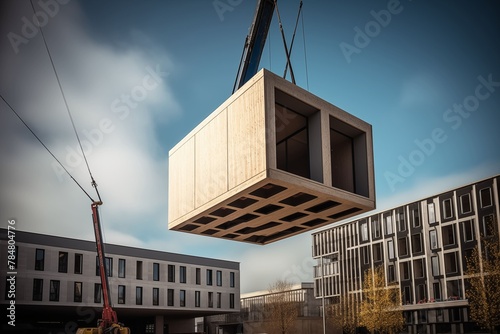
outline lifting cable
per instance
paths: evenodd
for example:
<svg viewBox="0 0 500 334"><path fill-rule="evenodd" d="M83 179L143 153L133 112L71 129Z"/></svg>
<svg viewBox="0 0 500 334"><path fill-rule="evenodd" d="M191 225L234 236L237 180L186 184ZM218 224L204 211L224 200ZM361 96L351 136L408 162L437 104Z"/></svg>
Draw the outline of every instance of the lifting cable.
<svg viewBox="0 0 500 334"><path fill-rule="evenodd" d="M290 54L288 49L284 32L281 19L278 8L277 0L275 0L275 7L278 19L280 31L281 33L284 46L287 59L287 64L289 64L290 70L291 79L293 84L295 84L295 78L292 67L291 66L290 58Z"/></svg>
<svg viewBox="0 0 500 334"><path fill-rule="evenodd" d="M100 195L97 188L97 184L94 179L92 174L84 151L72 116L69 107L68 103L57 72L47 43L43 31L42 26L38 24L42 38L50 60L60 90L74 131L76 136L85 162L91 179L91 184L95 189L100 202L102 202ZM96 202L81 185L71 174L63 164L43 142L36 134L31 128L7 101L0 92L0 97L8 107L17 117L38 141L55 160L61 167L78 186L92 202ZM36 13L36 11L32 0L29 0L34 13ZM35 16L38 21L38 16L37 18L35 14Z"/></svg>
<svg viewBox="0 0 500 334"><path fill-rule="evenodd" d="M78 182L69 172L65 167L50 150L42 141L30 127L21 117L15 110L6 100L3 96L4 95L0 94L0 97L4 102L10 109L20 120L33 135L39 142L48 152L59 164L63 169L70 177L80 188L87 196L91 201L95 201L92 198Z"/></svg>
<svg viewBox="0 0 500 334"><path fill-rule="evenodd" d="M80 138L77 131L66 97L58 74L51 54L43 31L42 25L38 24L43 41L55 75L65 106L69 117L81 151L83 157L89 173L91 180L91 184L96 190L97 196L101 202L101 198L97 188L97 184L92 175L87 158L82 146ZM30 0L31 6L34 14L36 11L32 0ZM39 18L35 15L37 22Z"/></svg>
<svg viewBox="0 0 500 334"><path fill-rule="evenodd" d="M290 54L290 56L292 51L294 42L299 19L301 16L301 12L303 3L301 0L300 3L299 8L293 33L289 52ZM287 62L285 68L284 75L282 76L286 77L287 71L290 66L290 70L291 68L291 64L289 59L287 59Z"/></svg>
<svg viewBox="0 0 500 334"><path fill-rule="evenodd" d="M306 44L305 35L304 20L304 16L302 13L301 17L303 42L304 52L305 71L306 77L306 86L308 91L309 91L309 87L308 68L307 63Z"/></svg>

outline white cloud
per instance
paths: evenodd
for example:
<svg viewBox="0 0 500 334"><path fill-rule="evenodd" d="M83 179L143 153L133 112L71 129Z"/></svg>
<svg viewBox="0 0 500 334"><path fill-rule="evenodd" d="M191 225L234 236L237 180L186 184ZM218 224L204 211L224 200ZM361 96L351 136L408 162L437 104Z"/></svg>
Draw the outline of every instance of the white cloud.
<svg viewBox="0 0 500 334"><path fill-rule="evenodd" d="M155 128L159 122L166 122L181 109L170 88L168 72L174 66L166 51L156 48L154 53L145 53L132 41L119 49L101 44L89 37L83 25L77 3L71 3L53 19L44 31L75 123L87 155L88 161L104 201L101 211L109 242L140 246L141 236L150 226L153 232L166 225L168 164L165 157L158 154L160 147L155 136ZM2 103L2 122L0 129L1 172L5 179L2 183L2 212L9 217L18 218L20 228L35 232L87 239L93 239L91 220L90 201L66 175L62 178L54 171L52 158ZM12 53L7 44L2 46L0 70L8 74L10 81L2 81L0 88L4 96L89 193L96 199L85 164L79 155L79 148L40 34L26 45L22 45L18 54ZM16 26L2 28L16 30Z"/></svg>

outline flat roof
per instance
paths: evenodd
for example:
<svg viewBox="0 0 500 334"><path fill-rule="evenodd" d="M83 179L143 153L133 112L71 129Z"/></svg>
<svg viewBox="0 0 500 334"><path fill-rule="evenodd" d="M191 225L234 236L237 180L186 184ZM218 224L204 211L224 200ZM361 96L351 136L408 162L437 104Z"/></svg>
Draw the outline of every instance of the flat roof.
<svg viewBox="0 0 500 334"><path fill-rule="evenodd" d="M107 254L128 256L132 257L143 258L196 265L215 267L230 269L239 271L239 262L203 257L147 249L111 244L105 244L105 250ZM96 251L96 242L64 237L48 235L17 230L15 232L16 242L56 247L94 252ZM0 227L0 240L7 240L7 229Z"/></svg>

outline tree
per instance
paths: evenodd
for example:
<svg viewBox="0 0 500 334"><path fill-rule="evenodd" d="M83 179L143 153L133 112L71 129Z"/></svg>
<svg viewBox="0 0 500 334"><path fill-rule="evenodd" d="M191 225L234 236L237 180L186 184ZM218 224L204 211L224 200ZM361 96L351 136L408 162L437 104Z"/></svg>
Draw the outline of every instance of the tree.
<svg viewBox="0 0 500 334"><path fill-rule="evenodd" d="M383 267L379 266L373 270L372 269L366 270L363 285L363 298L361 302L360 313L360 324L365 327L371 332L376 331L380 333L392 333L402 329L404 325L404 320L401 308L401 303L400 290L398 285L385 286L385 272Z"/></svg>
<svg viewBox="0 0 500 334"><path fill-rule="evenodd" d="M292 327L299 314L299 300L295 300L293 291L292 290L292 284L286 281L279 280L269 287L269 294L266 299L265 304L265 310L266 326L270 333L275 333L286 334Z"/></svg>
<svg viewBox="0 0 500 334"><path fill-rule="evenodd" d="M330 318L332 323L338 326L342 329L344 333L352 334L356 333L356 329L359 325L359 306L360 308L359 298L357 294L348 293L340 296L338 300L330 305L330 311L329 309Z"/></svg>
<svg viewBox="0 0 500 334"><path fill-rule="evenodd" d="M495 333L498 326L500 326L500 246L498 233L492 233L492 235L481 240L481 249L478 244L473 250L470 256L466 258L467 268L466 273L469 277L468 281L470 285L466 292L466 297L468 298L470 307L470 318L481 327L490 331L490 333Z"/></svg>

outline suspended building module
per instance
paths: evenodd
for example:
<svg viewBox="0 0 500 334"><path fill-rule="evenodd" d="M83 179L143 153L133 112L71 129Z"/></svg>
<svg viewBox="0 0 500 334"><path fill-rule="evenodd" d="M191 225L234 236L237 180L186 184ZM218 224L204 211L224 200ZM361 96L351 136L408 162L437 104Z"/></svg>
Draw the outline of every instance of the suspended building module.
<svg viewBox="0 0 500 334"><path fill-rule="evenodd" d="M262 69L184 138L169 153L169 192L168 227L173 230L258 244L265 244L305 232L374 209L375 203L372 132L371 125L268 71Z"/></svg>

